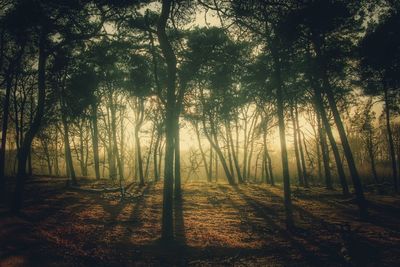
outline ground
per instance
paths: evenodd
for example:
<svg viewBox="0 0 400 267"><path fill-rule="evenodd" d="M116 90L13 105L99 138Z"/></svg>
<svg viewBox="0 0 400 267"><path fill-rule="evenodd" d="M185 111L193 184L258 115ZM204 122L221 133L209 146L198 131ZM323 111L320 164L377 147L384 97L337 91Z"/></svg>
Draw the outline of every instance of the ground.
<svg viewBox="0 0 400 267"><path fill-rule="evenodd" d="M400 266L400 197L367 194L371 218L363 221L358 219L356 205L336 191L329 191L320 188L308 189L293 189L293 200L296 228L290 232L286 230L281 187L255 184L242 185L233 187L225 184L191 183L183 185L183 201L175 204L175 218L176 240L167 244L159 241L162 203L162 183L149 183L143 187L131 186L125 199L121 201L119 193L95 193L65 188L65 179L48 177L31 178L26 187L25 207L18 216L12 215L3 207L0 211L0 266L215 266ZM100 187L101 183L90 183L86 181L83 187Z"/></svg>

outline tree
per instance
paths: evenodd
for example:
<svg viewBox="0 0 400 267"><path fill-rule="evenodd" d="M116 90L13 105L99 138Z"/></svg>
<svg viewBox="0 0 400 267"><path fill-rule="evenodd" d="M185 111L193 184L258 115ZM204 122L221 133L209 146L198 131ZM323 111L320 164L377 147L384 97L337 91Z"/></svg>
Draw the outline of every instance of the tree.
<svg viewBox="0 0 400 267"><path fill-rule="evenodd" d="M360 43L359 54L360 52L360 60L361 80L364 81L364 90L366 94L378 96L383 100L385 113L389 152L391 164L393 184L396 192L398 191L398 183L395 150L391 125L391 113L396 102L395 99L399 97L399 86L400 82L399 77L400 69L399 65L400 59L400 39L399 35L400 17L400 13L394 10L381 17L378 25L374 25L369 28L367 33Z"/></svg>

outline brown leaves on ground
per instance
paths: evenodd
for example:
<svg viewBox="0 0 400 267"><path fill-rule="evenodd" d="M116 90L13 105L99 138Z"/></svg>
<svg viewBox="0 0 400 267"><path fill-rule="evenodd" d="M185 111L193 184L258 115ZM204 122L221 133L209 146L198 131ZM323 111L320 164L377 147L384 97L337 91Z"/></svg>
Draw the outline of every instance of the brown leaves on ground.
<svg viewBox="0 0 400 267"><path fill-rule="evenodd" d="M64 179L35 178L27 187L25 208L20 216L13 216L2 210L0 216L0 266L86 266L90 265L123 266L163 266L167 265L220 266L232 265L239 266L278 266L285 265L304 266L336 266L340 265L371 266L394 266L400 262L400 197L368 195L371 218L367 221L358 220L356 206L349 202L336 191L327 191L323 189L294 189L293 194L293 204L296 229L287 232L284 222L285 217L281 188L252 184L233 187L225 184L191 183L183 185L183 200L175 203L175 220L176 241L168 244L159 241L162 204L162 184L148 184L143 187L132 186L125 199L121 199L119 193L92 193L64 189ZM86 180L83 185L91 188L110 185L107 181L91 183Z"/></svg>

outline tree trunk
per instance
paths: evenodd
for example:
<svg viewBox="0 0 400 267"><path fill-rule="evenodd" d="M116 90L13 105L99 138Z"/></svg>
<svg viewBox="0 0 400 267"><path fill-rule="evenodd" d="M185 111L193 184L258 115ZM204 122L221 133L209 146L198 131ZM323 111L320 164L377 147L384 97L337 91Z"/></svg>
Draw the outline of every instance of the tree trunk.
<svg viewBox="0 0 400 267"><path fill-rule="evenodd" d="M174 193L174 197L179 200L181 197L181 182L180 163L180 136L179 138L180 130L179 117L178 115L176 119L175 117L175 152L175 171L175 178L174 183L175 181ZM176 112L180 112L177 109Z"/></svg>
<svg viewBox="0 0 400 267"><path fill-rule="evenodd" d="M160 179L158 169L158 160L157 162L158 157L158 153L157 153L160 143L160 132L157 130L155 134L157 135L153 153L153 162L154 174L154 178L155 182L158 182Z"/></svg>
<svg viewBox="0 0 400 267"><path fill-rule="evenodd" d="M46 57L45 44L47 36L43 28L40 30L39 43L38 75L38 93L37 108L35 116L33 121L30 127L25 135L22 145L17 155L18 159L18 168L16 180L16 185L14 195L14 200L12 209L14 212L18 212L22 206L24 185L25 185L26 173L26 165L29 152L32 142L35 136L40 128L42 118L44 114L45 99L46 93L46 79L45 75L46 69Z"/></svg>
<svg viewBox="0 0 400 267"><path fill-rule="evenodd" d="M223 168L225 172L227 178L230 185L234 185L235 184L233 176L229 169L224 156L219 145L218 139L215 135L215 133L210 133L214 135L214 141L212 138L208 132L207 132L205 123L205 119L204 116L202 121L203 123L203 127L205 131L205 134L211 145L214 149L218 156L221 162ZM211 127L213 130L213 125Z"/></svg>
<svg viewBox="0 0 400 267"><path fill-rule="evenodd" d="M339 112L337 108L336 102L333 91L330 86L329 81L326 70L326 65L322 58L320 48L318 45L315 45L316 49L316 53L320 64L323 84L323 89L326 94L328 100L329 106L332 112L337 129L342 143L343 148L348 164L351 175L359 209L360 215L363 219L368 216L367 205L365 199L361 182L355 163L353 156L342 121Z"/></svg>
<svg viewBox="0 0 400 267"><path fill-rule="evenodd" d="M344 195L348 195L349 191L347 182L339 152L336 142L334 138L330 124L328 120L326 112L323 103L323 101L320 90L315 86L314 92L315 96L315 102L317 111L320 115L321 118L329 140L332 148L332 152L333 152L338 173L339 178L342 188L342 192Z"/></svg>
<svg viewBox="0 0 400 267"><path fill-rule="evenodd" d="M98 131L97 112L97 104L92 104L91 107L91 116L93 129L92 130L92 142L93 150L94 166L96 179L100 179L100 173L99 158L99 154L98 135Z"/></svg>
<svg viewBox="0 0 400 267"><path fill-rule="evenodd" d="M390 106L388 94L388 90L386 84L384 82L384 92L385 112L385 119L387 131L389 148L389 154L391 163L393 184L395 192L398 192L397 170L396 163L395 151L392 131L390 123Z"/></svg>
<svg viewBox="0 0 400 267"><path fill-rule="evenodd" d="M13 78L9 77L6 81L6 94L4 99L3 108L2 134L1 138L0 157L0 201L4 200L3 198L5 194L5 161L6 143L7 137L8 123L9 117L10 101L10 97L12 85L12 79Z"/></svg>
<svg viewBox="0 0 400 267"><path fill-rule="evenodd" d="M306 165L306 163L303 148L303 144L301 136L301 132L299 122L298 109L296 105L295 110L296 125L297 131L297 135L299 147L299 149L301 160L303 175L304 185L305 187L309 187L307 170Z"/></svg>
<svg viewBox="0 0 400 267"><path fill-rule="evenodd" d="M174 169L173 162L174 164L174 151L175 147L174 142L174 121L175 117L174 114L176 95L175 97L176 79L176 59L175 54L166 34L166 25L170 14L171 4L171 0L163 0L162 2L161 13L158 20L157 27L157 34L161 49L167 64L167 88L166 115L165 121L166 129L166 148L165 155L164 178L163 201L162 224L162 240L171 240L174 238L173 219L173 191Z"/></svg>
<svg viewBox="0 0 400 267"><path fill-rule="evenodd" d="M284 202L286 218L286 224L289 229L293 228L294 224L293 220L292 207L291 195L290 180L288 160L287 150L286 143L285 124L284 111L283 83L281 77L281 60L279 57L277 49L276 44L272 43L271 46L271 51L273 59L274 73L274 77L276 81L276 92L277 108L278 124L280 139L281 155L283 176L284 198Z"/></svg>
<svg viewBox="0 0 400 267"><path fill-rule="evenodd" d="M226 130L228 134L227 138L229 139L227 140L230 144L231 149L232 153L233 159L234 164L238 178L238 182L241 183L245 182L244 181L240 168L239 163L237 156L239 154L235 151L234 146L234 144L232 134L230 127L229 122L226 122L225 125ZM247 158L247 151L246 153L246 160ZM240 147L235 148L238 150L239 148ZM247 162L245 162L246 164L244 165L247 165Z"/></svg>
<svg viewBox="0 0 400 267"><path fill-rule="evenodd" d="M200 152L201 154L204 166L207 177L207 181L210 182L211 182L211 175L208 167L208 163L207 162L205 153L202 147L199 130L198 128L198 124L197 122L193 122L194 127ZM210 149L211 150L212 150L211 146Z"/></svg>
<svg viewBox="0 0 400 267"><path fill-rule="evenodd" d="M146 156L145 175L145 180L148 181L149 172L150 160L153 147L154 143L154 137L156 133L155 128L157 126L153 125L153 129L152 129L150 142L149 146L148 153Z"/></svg>
<svg viewBox="0 0 400 267"><path fill-rule="evenodd" d="M64 132L64 137L65 157L66 167L67 171L67 175L69 179L69 180L68 184L70 181L75 187L77 184L75 170L73 164L72 156L71 151L69 137L69 126L66 120L66 116L64 112L62 112L61 117L62 117L62 121ZM61 104L63 109L64 104L62 103Z"/></svg>
<svg viewBox="0 0 400 267"><path fill-rule="evenodd" d="M323 162L324 170L325 176L324 174L325 185L328 190L329 190L333 189L330 168L329 152L326 140L326 135L325 130L323 127L322 128L320 115L317 112L318 129L321 151Z"/></svg>
<svg viewBox="0 0 400 267"><path fill-rule="evenodd" d="M294 145L296 164L297 168L297 172L299 180L299 184L300 186L304 186L304 181L303 172L301 166L299 151L298 145L297 132L296 122L293 110L293 106L291 106L290 108L291 120L292 118L293 134Z"/></svg>

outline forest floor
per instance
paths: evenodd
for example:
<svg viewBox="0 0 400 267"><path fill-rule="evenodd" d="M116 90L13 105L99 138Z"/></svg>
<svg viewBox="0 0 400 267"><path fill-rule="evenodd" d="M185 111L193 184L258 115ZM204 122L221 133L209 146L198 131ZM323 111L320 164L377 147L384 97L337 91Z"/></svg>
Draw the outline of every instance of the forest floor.
<svg viewBox="0 0 400 267"><path fill-rule="evenodd" d="M122 201L118 193L93 193L67 189L64 178L35 177L26 184L25 206L20 215L16 216L8 213L4 207L0 211L0 266L215 266L400 266L400 197L367 194L370 212L368 221L359 221L355 204L341 196L340 191L329 191L320 188L308 189L294 189L293 200L296 228L290 232L286 231L281 188L255 184L242 185L233 187L225 184L191 183L183 185L183 200L175 205L175 215L176 242L166 244L159 241L162 204L162 183L148 184L141 188L132 185L126 198ZM87 187L100 185L85 183Z"/></svg>

